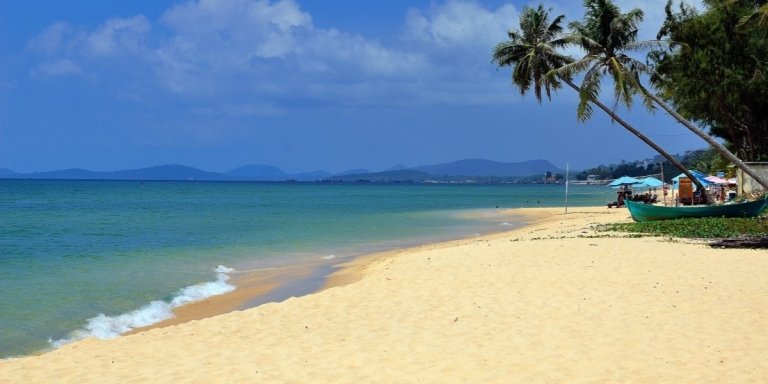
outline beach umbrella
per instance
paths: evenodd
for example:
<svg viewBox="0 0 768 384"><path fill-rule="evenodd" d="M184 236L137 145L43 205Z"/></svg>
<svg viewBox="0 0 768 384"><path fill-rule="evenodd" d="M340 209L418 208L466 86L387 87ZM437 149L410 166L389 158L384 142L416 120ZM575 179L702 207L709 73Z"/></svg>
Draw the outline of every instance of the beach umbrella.
<svg viewBox="0 0 768 384"><path fill-rule="evenodd" d="M710 182L716 184L729 184L729 181L716 176L709 176L705 177L705 179Z"/></svg>
<svg viewBox="0 0 768 384"><path fill-rule="evenodd" d="M619 178L608 184L608 185L612 187L623 186L629 186L641 183L641 180L638 179L633 177L625 176L623 176Z"/></svg>
<svg viewBox="0 0 768 384"><path fill-rule="evenodd" d="M642 178L641 183L633 185L635 186L633 187L644 188L655 188L660 187L664 184L661 180L651 177L647 177L643 179Z"/></svg>
<svg viewBox="0 0 768 384"><path fill-rule="evenodd" d="M689 170L690 173L704 185L710 184L710 182L706 180L707 175L695 170ZM672 179L675 183L678 183L680 178L683 177L687 177L686 175L681 173Z"/></svg>

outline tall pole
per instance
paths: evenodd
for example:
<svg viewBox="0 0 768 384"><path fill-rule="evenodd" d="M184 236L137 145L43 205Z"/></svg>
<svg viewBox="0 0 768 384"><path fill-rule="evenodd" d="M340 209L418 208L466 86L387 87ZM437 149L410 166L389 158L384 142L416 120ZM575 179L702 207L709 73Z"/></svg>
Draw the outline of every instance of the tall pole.
<svg viewBox="0 0 768 384"><path fill-rule="evenodd" d="M567 215L568 211L568 197L569 177L569 163L567 163L566 166L566 170L565 189L565 212Z"/></svg>
<svg viewBox="0 0 768 384"><path fill-rule="evenodd" d="M662 192L664 200L664 205L667 206L667 201L666 197L667 193L665 187L664 175L663 166L663 162L659 160L660 171L660 175L662 183Z"/></svg>

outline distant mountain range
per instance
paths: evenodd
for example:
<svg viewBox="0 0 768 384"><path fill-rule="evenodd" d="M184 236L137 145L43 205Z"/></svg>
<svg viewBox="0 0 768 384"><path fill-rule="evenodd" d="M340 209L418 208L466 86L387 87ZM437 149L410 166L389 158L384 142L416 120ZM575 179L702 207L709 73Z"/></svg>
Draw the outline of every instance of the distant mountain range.
<svg viewBox="0 0 768 384"><path fill-rule="evenodd" d="M508 163L479 159L467 159L448 163L426 166L415 167L410 169L440 176L472 176L519 177L537 175L542 175L546 172L559 173L563 172L548 161L544 160L533 160L521 162Z"/></svg>
<svg viewBox="0 0 768 384"><path fill-rule="evenodd" d="M183 165L164 165L138 169L103 172L92 171L77 168L44 172L18 173L8 169L0 169L0 178L13 179L69 179L92 180L173 180L219 181L402 181L423 182L433 180L447 181L465 178L481 178L485 180L494 180L498 178L514 178L538 176L546 172L559 173L564 172L546 160L535 160L512 163L507 163L478 159L468 159L454 162L409 168L398 164L385 171L377 172L361 169L355 169L336 174L332 174L321 170L292 174L275 167L267 165L246 165L224 173L210 172Z"/></svg>

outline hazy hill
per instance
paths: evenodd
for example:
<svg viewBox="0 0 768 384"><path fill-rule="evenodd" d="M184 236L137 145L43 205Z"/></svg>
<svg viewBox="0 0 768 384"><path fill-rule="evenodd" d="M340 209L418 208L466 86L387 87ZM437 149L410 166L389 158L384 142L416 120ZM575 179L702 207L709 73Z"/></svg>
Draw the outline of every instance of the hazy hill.
<svg viewBox="0 0 768 384"><path fill-rule="evenodd" d="M226 175L237 178L262 181L279 181L289 179L288 174L276 167L272 166L256 164L252 164L239 167L225 173Z"/></svg>
<svg viewBox="0 0 768 384"><path fill-rule="evenodd" d="M371 171L366 169L350 169L333 175L334 176L340 176L355 175L364 174L375 173Z"/></svg>
<svg viewBox="0 0 768 384"><path fill-rule="evenodd" d="M479 159L469 159L447 163L404 169L400 165L383 172L373 172L363 169L353 169L333 176L322 170L302 173L290 174L274 166L253 164L239 167L225 173L209 172L183 165L173 164L137 169L106 172L98 172L75 168L55 171L20 174L8 169L0 169L0 178L61 179L103 180L166 180L233 181L284 181L288 180L309 181L327 180L344 181L352 181L361 180L387 182L423 182L427 180L462 182L464 177L473 178L482 182L497 182L504 178L521 178L542 175L546 172L561 173L563 172L546 160L536 160L514 163L505 163Z"/></svg>
<svg viewBox="0 0 768 384"><path fill-rule="evenodd" d="M195 168L183 165L172 164L174 165L164 165L132 170L128 170L109 172L105 172L106 178L117 180L209 180L211 181L232 179L219 173L205 171Z"/></svg>
<svg viewBox="0 0 768 384"><path fill-rule="evenodd" d="M36 172L29 174L19 174L18 177L37 179L104 179L105 173L92 171L76 168L69 169L59 170L44 172Z"/></svg>
<svg viewBox="0 0 768 384"><path fill-rule="evenodd" d="M231 179L221 174L203 171L192 167L181 165L163 165L139 169L102 172L92 171L76 168L46 172L37 172L29 174L19 174L15 177L38 179L66 179L89 180L202 180L222 180Z"/></svg>
<svg viewBox="0 0 768 384"><path fill-rule="evenodd" d="M423 182L432 179L432 175L425 172L413 170L394 170L388 171L370 173L339 175L335 175L327 180L340 181L359 181L382 182Z"/></svg>
<svg viewBox="0 0 768 384"><path fill-rule="evenodd" d="M289 179L293 180L302 181L316 181L324 179L331 175L331 174L325 171L321 170L307 172L301 173L289 174Z"/></svg>
<svg viewBox="0 0 768 384"><path fill-rule="evenodd" d="M20 175L16 172L9 169L1 168L0 169L0 178L14 178L19 176Z"/></svg>
<svg viewBox="0 0 768 384"><path fill-rule="evenodd" d="M425 166L415 167L410 169L426 172L433 175L442 176L486 176L509 177L524 177L536 175L542 175L548 171L554 173L564 173L564 171L558 168L548 161L544 160L535 160L520 162L508 163L479 159L466 159L447 163Z"/></svg>

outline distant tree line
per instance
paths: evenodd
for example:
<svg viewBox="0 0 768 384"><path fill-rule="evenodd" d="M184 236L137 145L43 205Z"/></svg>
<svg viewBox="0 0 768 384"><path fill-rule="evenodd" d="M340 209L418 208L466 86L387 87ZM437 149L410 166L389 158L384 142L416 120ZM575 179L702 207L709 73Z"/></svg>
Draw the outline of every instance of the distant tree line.
<svg viewBox="0 0 768 384"><path fill-rule="evenodd" d="M671 163L665 160L660 155L654 158L634 161L622 161L618 164L602 165L587 169L576 174L576 180L587 180L588 176L593 175L599 180L614 179L624 176L638 177L649 176L660 178L663 168L664 181L668 182L680 173ZM689 169L693 169L708 174L715 174L720 171L725 172L727 177L735 177L736 168L725 160L714 149L700 149L687 152L681 155L675 155L678 160Z"/></svg>

